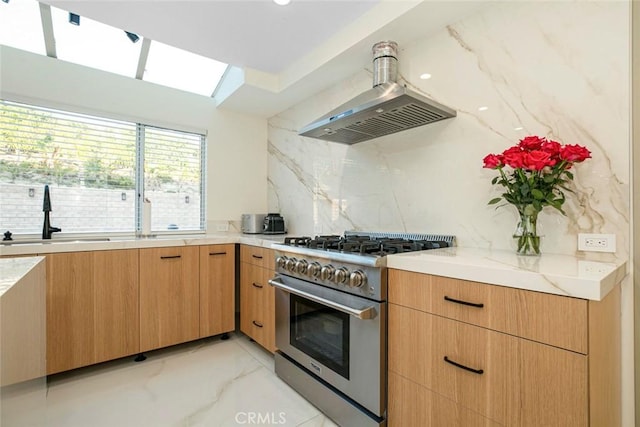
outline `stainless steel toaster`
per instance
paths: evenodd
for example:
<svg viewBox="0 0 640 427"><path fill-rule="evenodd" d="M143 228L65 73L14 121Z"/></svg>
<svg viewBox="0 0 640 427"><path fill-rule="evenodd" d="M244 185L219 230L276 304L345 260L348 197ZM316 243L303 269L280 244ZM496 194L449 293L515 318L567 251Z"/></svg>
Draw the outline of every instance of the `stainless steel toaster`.
<svg viewBox="0 0 640 427"><path fill-rule="evenodd" d="M266 214L242 214L241 219L241 229L242 233L249 234L260 234L263 232L264 222Z"/></svg>

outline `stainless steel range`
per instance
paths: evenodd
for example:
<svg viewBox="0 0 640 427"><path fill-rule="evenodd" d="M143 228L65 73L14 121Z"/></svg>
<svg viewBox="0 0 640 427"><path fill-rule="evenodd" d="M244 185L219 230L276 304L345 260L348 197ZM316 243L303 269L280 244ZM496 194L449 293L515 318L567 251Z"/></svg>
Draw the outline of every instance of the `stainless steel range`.
<svg viewBox="0 0 640 427"><path fill-rule="evenodd" d="M386 255L390 254L452 246L456 240L453 236L380 233L346 232L344 236L328 236L285 238L285 244L275 244L276 276L268 282L276 288L276 342L275 371L280 377L337 423L345 427L386 425L386 352L387 286Z"/></svg>

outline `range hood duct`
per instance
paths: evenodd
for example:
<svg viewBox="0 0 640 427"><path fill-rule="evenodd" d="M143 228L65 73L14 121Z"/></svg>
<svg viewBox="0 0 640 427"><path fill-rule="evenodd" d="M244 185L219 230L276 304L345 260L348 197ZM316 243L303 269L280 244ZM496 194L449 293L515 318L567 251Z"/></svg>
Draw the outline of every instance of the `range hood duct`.
<svg viewBox="0 0 640 427"><path fill-rule="evenodd" d="M349 101L301 129L298 135L347 144L353 144L457 116L455 111L407 88L397 83L397 44L392 41L377 42L373 47L373 88Z"/></svg>

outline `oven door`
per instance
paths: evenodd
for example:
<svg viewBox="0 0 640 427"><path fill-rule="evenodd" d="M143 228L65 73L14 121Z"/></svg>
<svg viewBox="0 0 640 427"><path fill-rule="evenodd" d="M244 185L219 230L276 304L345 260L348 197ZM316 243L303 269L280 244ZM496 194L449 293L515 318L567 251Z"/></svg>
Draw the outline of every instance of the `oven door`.
<svg viewBox="0 0 640 427"><path fill-rule="evenodd" d="M386 303L372 301L288 276L280 275L269 281L276 289L276 345L280 351L309 372L326 382L376 415L381 417L386 407L385 381L386 365Z"/></svg>

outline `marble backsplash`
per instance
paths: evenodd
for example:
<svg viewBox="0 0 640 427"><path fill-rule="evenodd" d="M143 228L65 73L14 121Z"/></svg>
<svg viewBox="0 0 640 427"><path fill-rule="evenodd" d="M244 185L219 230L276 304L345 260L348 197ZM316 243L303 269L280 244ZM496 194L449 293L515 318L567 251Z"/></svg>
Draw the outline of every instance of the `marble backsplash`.
<svg viewBox="0 0 640 427"><path fill-rule="evenodd" d="M630 209L630 96L630 8L628 2L500 2L423 39L399 46L400 82L458 111L458 117L350 146L297 136L298 129L372 86L371 64L350 78L269 120L268 210L284 214L290 234L327 234L353 230L456 234L458 246L503 249L513 248L512 235L517 222L517 211L509 205L496 209L486 203L501 192L490 183L497 172L482 168L482 158L489 153L499 153L527 135L545 136L565 144L582 144L591 150L593 158L575 167L574 194L567 193L566 216L546 207L539 217L544 253L576 254L578 233L611 233L617 235L617 255L628 257ZM420 74L428 72L433 78L421 81Z"/></svg>

